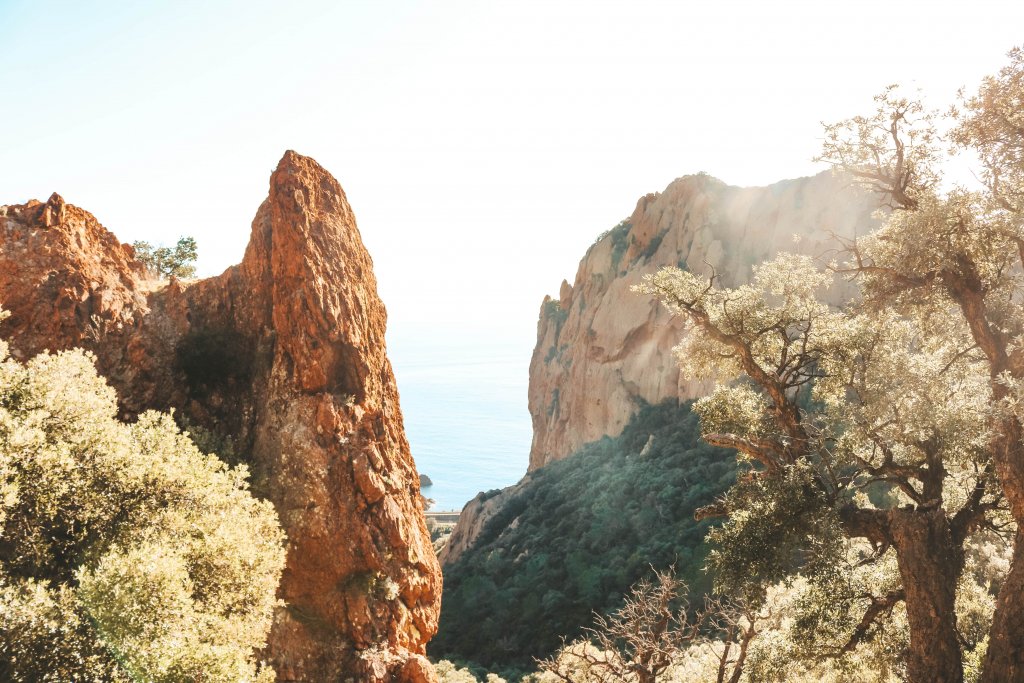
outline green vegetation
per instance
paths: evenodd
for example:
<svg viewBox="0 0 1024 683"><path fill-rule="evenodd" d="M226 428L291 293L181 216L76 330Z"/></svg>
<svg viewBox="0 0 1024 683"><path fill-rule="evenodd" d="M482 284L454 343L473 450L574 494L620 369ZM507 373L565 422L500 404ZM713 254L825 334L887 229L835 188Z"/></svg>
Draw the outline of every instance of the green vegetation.
<svg viewBox="0 0 1024 683"><path fill-rule="evenodd" d="M574 638L591 619L593 611L608 613L619 607L630 586L654 567L676 565L679 575L698 595L709 588L710 579L702 570L707 555L702 544L710 523L694 521L694 510L711 502L734 482L735 459L727 450L711 447L700 440L696 416L687 404L667 403L642 408L619 437L590 444L574 455L532 473L522 491L505 504L485 528L476 546L446 570L440 632L430 644L431 655L484 666L512 680L534 668L532 658L547 656L559 648L561 635Z"/></svg>
<svg viewBox="0 0 1024 683"><path fill-rule="evenodd" d="M551 299L546 302L544 306L544 313L545 317L554 320L556 328L555 335L556 339L562 326L568 318L568 311L563 309L559 299Z"/></svg>
<svg viewBox="0 0 1024 683"><path fill-rule="evenodd" d="M629 218L625 218L614 227L599 234L595 240L594 245L600 244L606 237L612 239L612 252L611 257L613 270L618 271L621 259L629 245L631 240L630 232L633 226Z"/></svg>
<svg viewBox="0 0 1024 683"><path fill-rule="evenodd" d="M612 229L608 234L612 241L612 250L611 257L613 269L618 271L621 259L629 245L631 240L630 232L633 226L629 220L625 219Z"/></svg>
<svg viewBox="0 0 1024 683"><path fill-rule="evenodd" d="M667 227L662 230L654 237L651 240L643 252L643 257L646 261L653 257L661 245L668 232L668 228Z"/></svg>
<svg viewBox="0 0 1024 683"><path fill-rule="evenodd" d="M558 348L557 344L552 344L548 349L545 355L544 362L549 364L558 354Z"/></svg>
<svg viewBox="0 0 1024 683"><path fill-rule="evenodd" d="M877 233L843 242L845 253L826 268L806 256L785 254L755 267L751 283L727 289L716 278L665 267L637 290L656 295L686 323L687 335L676 349L684 377L716 380L714 392L694 404L707 442L739 451L744 472L718 506L704 512L726 519L709 533L717 591L744 597L756 609L769 602L769 591L806 580L792 611L794 628L753 663L775 661L748 680L791 680L798 666L812 673L825 660L866 681L865 661L887 663L877 680L1001 682L1020 679L1024 634L1024 540L1008 529L1024 524L1024 361L1019 344L1024 335L1024 129L1020 105L1024 96L1024 51L1013 50L1010 65L983 83L978 95L949 110L945 120L891 86L875 98L875 112L826 126L821 159L876 193L890 212ZM949 150L974 153L983 165L977 189L943 187L940 157ZM975 571L968 551L984 540L1003 556L1013 548L1009 569ZM826 292L840 275L858 284L859 294L841 308L830 305ZM888 640L883 652L863 653Z"/></svg>
<svg viewBox="0 0 1024 683"><path fill-rule="evenodd" d="M559 347L558 341L561 330L568 318L570 312L566 309L563 309L560 300L556 299L551 299L546 301L543 307L543 316L548 319L554 321L555 329L553 336L555 340L551 347L550 346L545 355L544 362L549 363L565 349L565 346Z"/></svg>
<svg viewBox="0 0 1024 683"><path fill-rule="evenodd" d="M550 418L555 414L559 407L560 395L560 391L559 387L555 387L552 391L551 397L551 401L548 406L547 411L547 417Z"/></svg>
<svg viewBox="0 0 1024 683"><path fill-rule="evenodd" d="M249 494L244 467L230 469L213 455L202 454L168 415L149 411L131 425L118 422L115 392L97 375L91 355L78 351L38 356L25 364L9 359L6 345L0 341L0 565L0 681L148 681L156 683L191 680L220 682L273 681L274 672L257 661L256 654L265 644L276 602L275 593L284 562L283 535L272 507Z"/></svg>
<svg viewBox="0 0 1024 683"><path fill-rule="evenodd" d="M613 271L619 272L623 255L635 238L631 234L633 225L629 218L623 220L610 230L601 233L595 241L595 245L606 238L611 238L612 244L611 260ZM668 231L667 227L653 237L644 250L641 257L647 261L656 253Z"/></svg>
<svg viewBox="0 0 1024 683"><path fill-rule="evenodd" d="M195 238L185 236L180 238L173 248L164 246L154 247L149 242L137 241L131 244L135 251L135 259L143 264L152 278L167 279L171 277L184 278L194 277L196 270L194 264L198 256Z"/></svg>
<svg viewBox="0 0 1024 683"><path fill-rule="evenodd" d="M460 668L451 662L443 659L434 666L436 674L438 675L439 683L480 683L480 679L471 671L465 668ZM491 673L487 673L483 683L506 683L505 679Z"/></svg>

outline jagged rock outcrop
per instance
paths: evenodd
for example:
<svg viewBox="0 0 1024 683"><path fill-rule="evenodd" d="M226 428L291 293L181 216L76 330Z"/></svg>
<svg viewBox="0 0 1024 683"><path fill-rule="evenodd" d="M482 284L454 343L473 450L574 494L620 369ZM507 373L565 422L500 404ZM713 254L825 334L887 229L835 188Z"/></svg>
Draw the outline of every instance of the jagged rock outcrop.
<svg viewBox="0 0 1024 683"><path fill-rule="evenodd" d="M377 294L372 267L341 185L313 160L288 151L271 177L269 195L253 220L251 240L242 263L219 276L193 283L147 284L129 246L122 245L89 214L53 195L48 202L0 207L0 304L12 314L0 327L17 356L81 346L94 352L100 369L118 391L126 419L150 408L175 409L180 420L227 457L250 463L254 492L273 501L288 536L288 562L279 593L286 605L278 612L265 655L283 681L434 681L424 647L437 629L441 578L423 516L419 481L404 432L393 371L385 353L385 309Z"/></svg>
<svg viewBox="0 0 1024 683"><path fill-rule="evenodd" d="M515 485L500 490L489 497L482 492L464 505L457 522L449 538L438 554L439 561L446 566L454 562L466 551L470 548L482 532L488 521L502 509L503 505L518 493L529 478L529 475Z"/></svg>
<svg viewBox="0 0 1024 683"><path fill-rule="evenodd" d="M122 245L86 211L67 204L56 192L45 204L34 200L22 206L0 206L0 304L13 316L0 331L14 337L12 349L14 353L79 346L93 347L103 338L123 335L134 326L139 313L146 309L146 299L139 282L139 275L133 268L133 251L130 246Z"/></svg>
<svg viewBox="0 0 1024 683"><path fill-rule="evenodd" d="M832 259L838 245L834 236L864 235L878 225L872 215L878 204L878 198L827 172L811 177L779 182L768 187L735 188L703 174L683 177L670 184L664 192L641 197L631 217L596 241L580 263L573 285L563 280L558 299L545 298L541 308L537 342L530 366L529 405L534 431L529 468L534 469L571 454L590 441L619 434L643 401L654 405L668 398L687 399L704 395L711 386L681 378L671 351L682 335L681 323L656 301L630 291L645 275L670 264L706 274L712 267L727 287L749 281L753 266L784 250ZM836 303L851 295L852 289L839 288L830 294Z"/></svg>

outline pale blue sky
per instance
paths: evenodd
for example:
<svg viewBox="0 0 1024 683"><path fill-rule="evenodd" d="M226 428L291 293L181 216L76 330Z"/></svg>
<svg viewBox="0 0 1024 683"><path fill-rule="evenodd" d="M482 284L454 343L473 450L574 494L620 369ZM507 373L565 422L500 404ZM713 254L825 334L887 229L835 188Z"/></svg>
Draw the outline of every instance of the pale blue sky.
<svg viewBox="0 0 1024 683"><path fill-rule="evenodd" d="M344 185L375 263L393 334L465 334L479 328L521 340L525 369L541 298L574 274L579 258L596 235L630 213L641 194L661 190L676 176L703 170L734 184L760 184L814 172L821 122L867 111L871 95L890 82L916 82L940 101L1003 64L1006 50L1024 39L1024 2L947 2L609 2L455 0L351 2L117 2L0 0L0 204L47 197L53 190L92 212L124 241L172 242L183 233L198 237L204 275L239 261L270 173L285 148L315 157Z"/></svg>

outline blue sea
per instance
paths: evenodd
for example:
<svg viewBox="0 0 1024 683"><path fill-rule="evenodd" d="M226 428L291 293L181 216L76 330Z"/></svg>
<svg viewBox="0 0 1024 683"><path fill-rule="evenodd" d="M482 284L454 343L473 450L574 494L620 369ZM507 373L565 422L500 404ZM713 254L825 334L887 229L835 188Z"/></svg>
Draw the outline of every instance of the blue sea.
<svg viewBox="0 0 1024 683"><path fill-rule="evenodd" d="M532 434L531 420L527 408L528 366L532 348L525 343L489 338L476 340L459 337L455 341L408 335L392 337L389 333L388 353L395 371L406 430L418 472L426 475L434 482L421 493L435 501L431 511L459 510L479 492L512 485L526 473Z"/></svg>

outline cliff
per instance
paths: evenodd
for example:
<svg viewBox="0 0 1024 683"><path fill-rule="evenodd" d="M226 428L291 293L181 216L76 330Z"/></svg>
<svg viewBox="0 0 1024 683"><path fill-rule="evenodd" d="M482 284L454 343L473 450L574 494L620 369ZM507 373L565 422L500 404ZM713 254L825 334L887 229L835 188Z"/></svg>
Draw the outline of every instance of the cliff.
<svg viewBox="0 0 1024 683"><path fill-rule="evenodd" d="M534 430L529 467L530 471L574 453L585 444L606 435L617 436L642 404L657 404L667 399L685 400L703 395L711 388L681 377L671 352L683 334L681 325L653 298L635 295L630 289L645 275L669 265L707 274L712 267L726 287L748 282L754 266L784 250L832 259L838 244L834 236L849 237L871 231L878 223L871 217L878 200L828 172L812 177L783 181L767 187L734 188L704 174L679 178L662 192L641 197L631 217L598 239L581 260L573 285L563 280L558 299L545 298L541 308L537 342L530 365L529 404ZM851 293L841 288L829 294L837 304Z"/></svg>
<svg viewBox="0 0 1024 683"><path fill-rule="evenodd" d="M518 484L503 489L489 497L482 492L464 506L459 515L458 520L447 541L438 554L438 559L443 566L449 566L471 548L490 520L497 515L510 500L521 491L528 482L531 475L527 474Z"/></svg>
<svg viewBox="0 0 1024 683"><path fill-rule="evenodd" d="M659 405L667 400L680 402L707 394L711 384L691 381L681 376L672 353L685 331L659 302L631 291L644 275L670 265L719 276L721 285L734 286L750 280L753 266L785 250L831 260L840 244L836 238L867 234L879 225L873 215L878 206L877 197L828 172L811 177L782 181L767 187L735 188L702 173L674 180L663 192L642 196L631 216L599 237L582 258L572 285L563 280L557 300L545 296L540 311L536 344L530 366L528 402L534 429L528 472L570 456L604 436L617 437L644 405ZM521 483L489 499L475 498L466 504L448 544L439 555L444 565L451 566L472 549L487 520L499 515ZM851 297L853 288L840 284L827 294L834 304Z"/></svg>
<svg viewBox="0 0 1024 683"><path fill-rule="evenodd" d="M89 212L67 204L56 193L46 202L0 207L0 304L12 314L0 328L18 356L79 346L93 351L99 367L119 393L126 420L147 409L175 410L180 422L228 458L247 462L253 473L253 490L273 501L288 537L288 561L278 595L282 600L265 654L283 681L430 681L435 678L423 654L438 625L441 577L425 525L417 475L404 432L394 376L384 348L386 312L378 296L370 259L341 185L313 160L288 151L270 178L270 194L257 211L244 261L216 277L189 283L145 283L131 248L118 242Z"/></svg>

